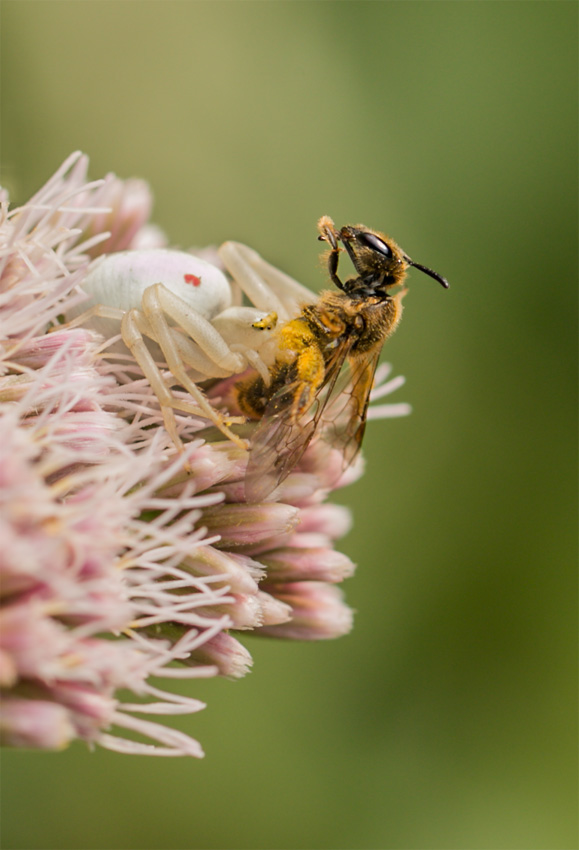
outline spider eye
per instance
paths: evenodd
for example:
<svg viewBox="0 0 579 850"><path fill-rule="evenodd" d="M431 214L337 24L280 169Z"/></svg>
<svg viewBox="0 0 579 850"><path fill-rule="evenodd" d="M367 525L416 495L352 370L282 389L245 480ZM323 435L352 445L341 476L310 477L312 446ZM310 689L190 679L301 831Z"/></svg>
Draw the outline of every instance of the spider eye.
<svg viewBox="0 0 579 850"><path fill-rule="evenodd" d="M389 259L393 256L392 251L387 244L373 233L363 232L358 235L359 241L364 245L376 251Z"/></svg>

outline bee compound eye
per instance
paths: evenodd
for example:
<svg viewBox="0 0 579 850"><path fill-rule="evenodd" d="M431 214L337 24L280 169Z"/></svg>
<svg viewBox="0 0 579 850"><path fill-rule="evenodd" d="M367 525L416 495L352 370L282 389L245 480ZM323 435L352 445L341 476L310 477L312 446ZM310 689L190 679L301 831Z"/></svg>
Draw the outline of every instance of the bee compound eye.
<svg viewBox="0 0 579 850"><path fill-rule="evenodd" d="M366 246L388 258L392 258L392 251L388 245L373 233L363 232L359 234L358 238L361 243Z"/></svg>

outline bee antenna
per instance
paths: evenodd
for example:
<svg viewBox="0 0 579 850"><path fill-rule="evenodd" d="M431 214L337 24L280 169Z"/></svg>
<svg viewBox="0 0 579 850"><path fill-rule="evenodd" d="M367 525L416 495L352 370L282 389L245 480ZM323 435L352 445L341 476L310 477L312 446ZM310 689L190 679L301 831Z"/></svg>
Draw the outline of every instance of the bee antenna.
<svg viewBox="0 0 579 850"><path fill-rule="evenodd" d="M414 267L420 270L424 273L436 280L445 288L449 288L449 284L447 280L436 272L428 267L418 263L414 262L407 257L404 259L406 259L410 266Z"/></svg>

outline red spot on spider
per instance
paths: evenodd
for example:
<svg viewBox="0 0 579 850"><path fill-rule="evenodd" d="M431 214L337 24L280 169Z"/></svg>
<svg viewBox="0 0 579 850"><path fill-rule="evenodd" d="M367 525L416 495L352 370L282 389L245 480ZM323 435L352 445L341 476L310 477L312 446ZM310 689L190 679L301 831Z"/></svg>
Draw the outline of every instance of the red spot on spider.
<svg viewBox="0 0 579 850"><path fill-rule="evenodd" d="M193 274L185 274L184 279L185 283L190 284L196 287L201 285L202 281L200 277Z"/></svg>

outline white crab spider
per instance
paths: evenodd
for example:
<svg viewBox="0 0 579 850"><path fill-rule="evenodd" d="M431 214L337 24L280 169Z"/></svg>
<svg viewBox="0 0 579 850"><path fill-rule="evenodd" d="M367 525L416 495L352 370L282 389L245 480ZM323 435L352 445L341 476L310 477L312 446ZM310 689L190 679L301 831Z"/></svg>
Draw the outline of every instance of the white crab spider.
<svg viewBox="0 0 579 850"><path fill-rule="evenodd" d="M255 251L239 243L225 242L217 252L233 279L232 284L217 267L188 253L164 249L139 250L115 253L97 260L83 282L83 288L92 298L82 305L83 312L69 313L69 326L88 324L108 338L120 332L122 340L142 369L159 401L166 429L177 447L181 447L174 410L199 415L210 420L236 445L246 448L246 443L227 426L245 420L221 414L213 408L196 382L241 373L251 364L269 381L268 367L275 355L275 343L272 332L278 320L284 322L298 314L302 306L316 299L312 292L262 259ZM171 384L178 384L189 392L192 402L175 397L170 390ZM166 382L155 360L164 360L174 380ZM241 300L241 292L253 303L252 307L235 306L233 302Z"/></svg>

